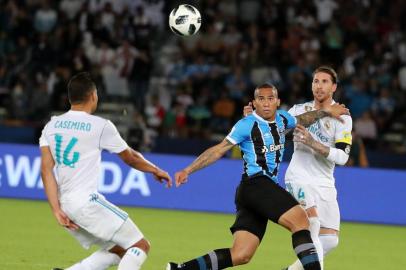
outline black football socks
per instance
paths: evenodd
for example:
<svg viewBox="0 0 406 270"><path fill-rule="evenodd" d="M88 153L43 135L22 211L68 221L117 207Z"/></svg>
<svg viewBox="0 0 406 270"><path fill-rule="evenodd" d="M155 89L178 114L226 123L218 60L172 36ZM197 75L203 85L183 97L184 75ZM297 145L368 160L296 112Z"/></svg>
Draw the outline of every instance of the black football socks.
<svg viewBox="0 0 406 270"><path fill-rule="evenodd" d="M232 262L230 248L224 249L219 249L212 251L207 254L192 260L179 264L177 269L182 270L218 270L227 268L232 266Z"/></svg>
<svg viewBox="0 0 406 270"><path fill-rule="evenodd" d="M321 268L317 252L312 240L311 235L309 230L302 230L296 232L292 234L292 241L293 247L297 256L301 262L305 270L321 270Z"/></svg>

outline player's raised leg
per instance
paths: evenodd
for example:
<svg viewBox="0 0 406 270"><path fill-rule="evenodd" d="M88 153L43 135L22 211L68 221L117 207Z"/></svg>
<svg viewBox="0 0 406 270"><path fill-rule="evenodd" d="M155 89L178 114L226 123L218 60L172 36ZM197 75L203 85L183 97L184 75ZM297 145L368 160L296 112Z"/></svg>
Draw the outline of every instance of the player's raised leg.
<svg viewBox="0 0 406 270"><path fill-rule="evenodd" d="M186 262L178 264L174 263L168 263L166 270L193 270L224 269L230 267L239 265L246 264L250 261L260 243L259 238L255 235L247 231L237 231L233 234L234 238L233 246L231 248L219 249L212 251L207 254Z"/></svg>
<svg viewBox="0 0 406 270"><path fill-rule="evenodd" d="M309 226L309 221L307 217L306 213L300 205L296 205L282 215L279 219L278 223L288 229L292 232L292 244L295 252L298 258L303 266L305 270L320 270L321 268L315 245L312 240L310 231L308 230Z"/></svg>
<svg viewBox="0 0 406 270"><path fill-rule="evenodd" d="M68 268L65 269L68 270L84 270L88 269L97 270L105 270L112 266L117 265L120 261L121 258L117 255L108 251L104 250L98 250L92 254L88 257ZM57 268L53 270L60 269L58 268Z"/></svg>
<svg viewBox="0 0 406 270"><path fill-rule="evenodd" d="M113 237L111 241L117 244L116 249L109 250L117 253L117 255L122 256L122 258L118 266L118 270L139 270L146 259L148 253L150 249L150 243L146 240L141 232L138 228L130 218L128 218ZM120 246L123 250L119 248Z"/></svg>
<svg viewBox="0 0 406 270"><path fill-rule="evenodd" d="M323 258L324 258L323 249L319 236L320 230L320 222L317 214L317 210L314 206L307 209L306 208L306 212L309 218L309 230L311 234L311 237L316 248L320 263L321 269L325 268L324 267ZM302 270L304 269L300 260L296 260L296 261L286 269L290 270Z"/></svg>

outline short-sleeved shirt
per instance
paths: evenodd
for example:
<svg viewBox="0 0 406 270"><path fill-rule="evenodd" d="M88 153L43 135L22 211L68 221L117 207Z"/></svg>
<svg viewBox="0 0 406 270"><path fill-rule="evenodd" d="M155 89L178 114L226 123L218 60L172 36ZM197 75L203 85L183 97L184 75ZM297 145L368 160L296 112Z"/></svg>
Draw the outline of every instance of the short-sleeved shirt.
<svg viewBox="0 0 406 270"><path fill-rule="evenodd" d="M244 171L243 175L250 177L258 175L264 175L278 183L277 177L280 161L281 163L284 151L285 137L285 131L295 127L297 122L295 117L283 110L277 110L274 122L269 122L261 117L255 112L247 116L236 123L229 134L225 138L232 143L239 146L242 152L242 156L244 161Z"/></svg>
<svg viewBox="0 0 406 270"><path fill-rule="evenodd" d="M329 187L334 187L335 182L333 174L335 166L334 162L330 161L325 157L317 153L311 148L301 143L295 142L293 155L285 176L285 181L319 185ZM345 121L342 123L335 118L327 117L320 119L308 127L307 129L315 140L328 147L335 147L335 143L345 143L351 145L352 141L351 130L352 132L352 116L344 115L340 117ZM307 112L315 110L314 101L296 105L294 105L289 111L289 113L296 116Z"/></svg>
<svg viewBox="0 0 406 270"><path fill-rule="evenodd" d="M111 121L92 115L82 111L73 111L71 110L59 116L54 116L46 125L43 130L39 141L40 147L49 147L55 162L56 167L55 169L59 192L60 199L72 200L92 193L97 192L101 163L101 153L103 149L113 153L119 153L125 150L128 146L122 138L114 125Z"/></svg>

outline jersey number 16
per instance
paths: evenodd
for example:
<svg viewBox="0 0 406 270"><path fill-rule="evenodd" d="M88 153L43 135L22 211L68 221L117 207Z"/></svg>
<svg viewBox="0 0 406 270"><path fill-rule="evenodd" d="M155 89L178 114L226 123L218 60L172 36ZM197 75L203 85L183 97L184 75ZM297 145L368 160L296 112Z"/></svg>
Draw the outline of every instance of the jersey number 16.
<svg viewBox="0 0 406 270"><path fill-rule="evenodd" d="M62 156L61 155L61 147L63 138L60 134L55 134L56 149L56 160L58 165L59 165L63 164L72 168L74 168L75 164L79 159L80 155L78 152L73 152L73 154L72 159L69 159L69 157L70 153L77 142L79 140L75 137L72 137L67 146L64 150Z"/></svg>

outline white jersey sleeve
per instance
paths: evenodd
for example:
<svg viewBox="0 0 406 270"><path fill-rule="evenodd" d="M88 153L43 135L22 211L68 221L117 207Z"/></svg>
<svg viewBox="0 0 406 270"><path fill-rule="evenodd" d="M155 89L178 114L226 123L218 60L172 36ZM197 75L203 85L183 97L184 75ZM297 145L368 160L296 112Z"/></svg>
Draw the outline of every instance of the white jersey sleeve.
<svg viewBox="0 0 406 270"><path fill-rule="evenodd" d="M50 144L50 143L47 138L46 135L46 131L48 124L43 128L41 135L41 137L39 139L39 146L42 147L49 146Z"/></svg>
<svg viewBox="0 0 406 270"><path fill-rule="evenodd" d="M352 119L350 116L346 115L340 117L344 120L344 123L338 122L335 133L335 144L340 143L345 143L351 145L352 143L352 134L351 136L352 128Z"/></svg>
<svg viewBox="0 0 406 270"><path fill-rule="evenodd" d="M100 149L110 151L108 152L115 153L119 153L123 151L128 148L128 147L127 143L123 140L114 124L109 120L107 120L102 132L100 140Z"/></svg>

